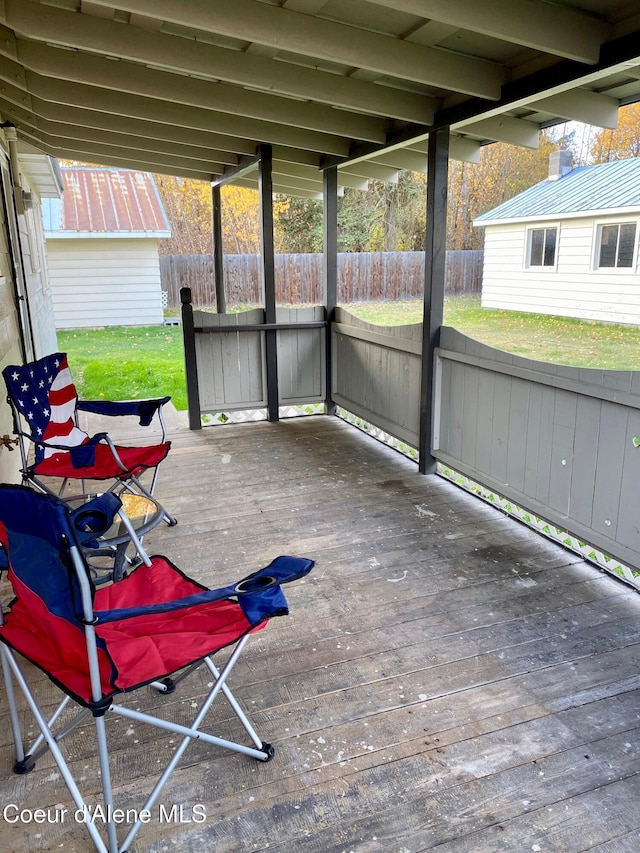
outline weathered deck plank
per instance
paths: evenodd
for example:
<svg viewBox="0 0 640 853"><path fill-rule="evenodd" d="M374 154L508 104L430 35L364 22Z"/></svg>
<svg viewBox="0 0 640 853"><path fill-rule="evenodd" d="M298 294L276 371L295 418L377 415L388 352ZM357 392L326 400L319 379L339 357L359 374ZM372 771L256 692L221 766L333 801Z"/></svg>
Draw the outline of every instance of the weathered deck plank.
<svg viewBox="0 0 640 853"><path fill-rule="evenodd" d="M531 850L612 853L636 853L640 834L639 784L640 596L439 477L420 477L413 463L334 418L311 418L285 422L174 432L172 450L160 474L159 495L179 520L178 527L154 529L145 543L209 585L226 584L284 552L308 555L318 562L312 575L287 590L292 612L252 639L231 680L235 694L245 703L260 734L276 745L276 760L266 765L193 743L160 799L163 805L206 806L204 823L153 822L143 828L134 848L139 853L226 851L405 853L436 849L453 853ZM160 758L171 754L174 737L111 718L116 799L125 807L140 807ZM5 703L0 706L0 799L33 809L70 802L48 756L29 777L13 777ZM0 818L0 850L90 850L82 828L69 821L44 827L8 823ZM193 700L204 691L205 675L199 673L166 700L143 690L135 707L162 707L171 719L184 722ZM96 789L97 763L88 738L73 736L64 747L88 789ZM235 736L237 729L223 705L213 715L217 734ZM38 692L45 705L54 701L55 687L41 678Z"/></svg>

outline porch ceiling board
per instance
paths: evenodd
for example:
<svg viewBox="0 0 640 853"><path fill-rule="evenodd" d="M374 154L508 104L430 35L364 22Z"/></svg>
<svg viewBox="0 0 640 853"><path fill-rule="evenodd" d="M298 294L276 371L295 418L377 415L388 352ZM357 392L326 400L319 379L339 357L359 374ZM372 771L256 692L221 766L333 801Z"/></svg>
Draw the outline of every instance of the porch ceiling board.
<svg viewBox="0 0 640 853"><path fill-rule="evenodd" d="M611 32L612 26L574 8L548 4L543 14L539 14L539 5L533 0L489 0L481 3L476 0L369 0L374 4L431 18L459 29L466 29L544 52L588 63L594 63L598 60L600 43Z"/></svg>
<svg viewBox="0 0 640 853"><path fill-rule="evenodd" d="M453 87L458 91L481 97L497 98L507 73L497 65L484 59L415 45L397 38L358 27L357 38L353 27L324 18L307 15L252 0L218 0L211 5L192 0L119 0L117 8L129 12L141 12L146 15L201 30L271 47L277 50L312 56L349 67L358 67L381 74L441 88ZM98 1L98 5L113 7L112 2Z"/></svg>
<svg viewBox="0 0 640 853"><path fill-rule="evenodd" d="M534 147L540 127L573 119L613 128L619 105L640 99L640 14L625 0L409 0L222 0L207 4L194 0L95 0L76 3L47 0L5 0L0 6L0 119L15 123L19 137L60 156L73 149L76 160L94 160L99 150L121 162L152 162L156 172L208 173L255 155L261 144L271 143L277 160L322 169L330 165L348 166L345 174L393 179L396 169L426 167L416 148L433 128L452 127L451 157L476 161L480 145L497 140ZM370 160L368 172L349 167Z"/></svg>
<svg viewBox="0 0 640 853"><path fill-rule="evenodd" d="M301 99L320 101L338 107L420 123L430 123L438 101L422 95L299 66L292 75L290 64L246 52L230 50L190 39L179 39L167 34L88 15L84 15L26 0L8 0L6 7L6 21L21 35L39 42L52 43L145 64L182 74L189 73L208 80L217 80L253 87L259 79L263 89Z"/></svg>

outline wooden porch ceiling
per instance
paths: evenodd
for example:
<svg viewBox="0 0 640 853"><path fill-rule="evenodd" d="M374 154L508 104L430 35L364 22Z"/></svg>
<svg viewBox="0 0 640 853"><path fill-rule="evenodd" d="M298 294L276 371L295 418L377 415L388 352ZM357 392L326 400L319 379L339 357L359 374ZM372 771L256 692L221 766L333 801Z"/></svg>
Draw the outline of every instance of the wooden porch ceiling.
<svg viewBox="0 0 640 853"><path fill-rule="evenodd" d="M261 142L274 146L274 190L310 195L322 192L321 166L336 163L344 186L360 185L370 177L393 179L399 169L426 170L426 136L431 128L444 125L452 127L451 156L476 160L481 144L497 140L536 147L539 127L570 119L609 127L615 125L618 106L640 97L640 19L636 4L621 0L305 0L118 0L4 0L0 14L0 116L16 125L20 138L55 156L211 180L254 156ZM258 177L249 175L242 182L254 185Z"/></svg>
<svg viewBox="0 0 640 853"><path fill-rule="evenodd" d="M173 447L161 473L159 495L179 518L178 527L154 529L146 543L210 586L226 584L284 552L312 556L318 563L308 579L287 589L292 615L274 621L249 646L230 686L247 705L260 734L277 746L274 762L264 765L194 743L162 796L164 807L205 805L205 823L148 823L135 844L136 852L185 851L311 853L395 853L436 849L445 853L520 853L524 850L606 853L637 853L640 843L640 744L639 730L640 598L633 591L437 476L421 477L413 463L333 417L173 432ZM152 781L157 758L171 753L171 739L108 721L115 739L116 805L138 807ZM14 777L3 703L0 801L33 809L70 801L47 758L29 776ZM39 850L88 850L83 828L71 821L44 827L0 820L0 849L20 853ZM135 704L168 703L170 716L179 722L203 687L197 680L163 701L149 690ZM90 789L97 774L95 754L80 735L65 746ZM237 735L224 713L217 713L217 735ZM53 689L43 680L40 696Z"/></svg>

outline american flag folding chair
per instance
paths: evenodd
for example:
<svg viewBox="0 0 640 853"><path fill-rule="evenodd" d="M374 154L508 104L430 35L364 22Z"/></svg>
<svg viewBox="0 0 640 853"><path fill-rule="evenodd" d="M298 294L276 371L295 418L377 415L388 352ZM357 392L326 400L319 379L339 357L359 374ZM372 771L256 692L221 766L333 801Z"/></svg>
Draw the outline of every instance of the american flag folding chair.
<svg viewBox="0 0 640 853"><path fill-rule="evenodd" d="M99 481L105 485L104 490L141 497L149 501L153 511L147 530L163 519L170 525L177 523L154 496L159 466L170 450L162 409L171 397L134 401L79 401L65 353L58 352L25 365L9 365L2 370L8 394L7 399L12 410L15 434L18 438L22 462L22 479L43 493L56 494L66 500L79 499L76 495L65 497L64 492L69 481L80 482L82 491L86 490L86 481ZM78 426L78 410L108 416L138 416L140 426L149 426L156 415L162 431L161 440L157 443L133 447L115 445L106 432L91 436ZM129 533L142 559L146 558L138 535L130 528ZM150 486L142 485L141 476L148 471L152 474ZM50 482L58 482L57 490L50 486ZM120 516L126 522L125 513Z"/></svg>
<svg viewBox="0 0 640 853"><path fill-rule="evenodd" d="M86 827L98 852L113 853L129 851L134 838L153 811L162 790L192 739L267 762L274 756L274 748L261 740L228 686L227 679L251 635L265 627L270 618L288 614L288 605L280 585L304 577L314 565L310 559L286 556L276 558L270 565L225 588L209 590L185 575L164 556L156 556L118 583L96 588L90 580L79 532L69 507L54 496L44 495L24 486L0 485L0 556L4 557L14 597L8 608L0 612L0 646L12 732L16 750L15 772L30 773L39 757L49 749L70 792L78 814L95 814L98 804L86 802L58 744L81 724L83 743L87 742L87 718L94 717L105 829L97 822L87 821ZM119 844L113 792L109 756L112 732L105 718L115 714L129 720L146 723L183 737L143 806L137 812L140 816ZM142 712L115 701L118 696L150 684L162 687L173 672L192 669L199 661L209 669L209 691L188 726ZM252 744L234 742L200 729L210 708L222 693ZM48 692L31 688L29 682L35 672L23 658L42 670L65 695L54 714L41 710L35 697ZM24 749L16 684L25 698L41 734L29 750ZM227 647L227 660L219 671L210 656ZM117 512L119 500L110 494L111 512Z"/></svg>

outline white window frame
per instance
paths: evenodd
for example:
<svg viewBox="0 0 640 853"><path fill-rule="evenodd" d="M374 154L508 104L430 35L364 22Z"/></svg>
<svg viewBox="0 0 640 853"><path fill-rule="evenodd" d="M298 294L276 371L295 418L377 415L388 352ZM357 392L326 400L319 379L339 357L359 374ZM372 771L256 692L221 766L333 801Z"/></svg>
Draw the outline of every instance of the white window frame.
<svg viewBox="0 0 640 853"><path fill-rule="evenodd" d="M636 274L638 263L638 249L640 226L640 222L637 217L631 218L620 217L615 219L597 220L594 224L594 233L592 255L592 271L602 273L619 275ZM631 266L600 266L600 256L602 232L603 228L607 226L621 226L624 225L634 225L635 227L633 254ZM618 245L619 243L619 231L618 233Z"/></svg>
<svg viewBox="0 0 640 853"><path fill-rule="evenodd" d="M560 227L559 223L551 224L541 224L531 225L527 227L525 237L525 246L524 269L532 271L548 273L557 271L559 249L560 235ZM552 265L536 264L531 264L531 257L533 234L534 231L544 231L546 241L546 231L555 231L556 235L554 254L554 261Z"/></svg>

